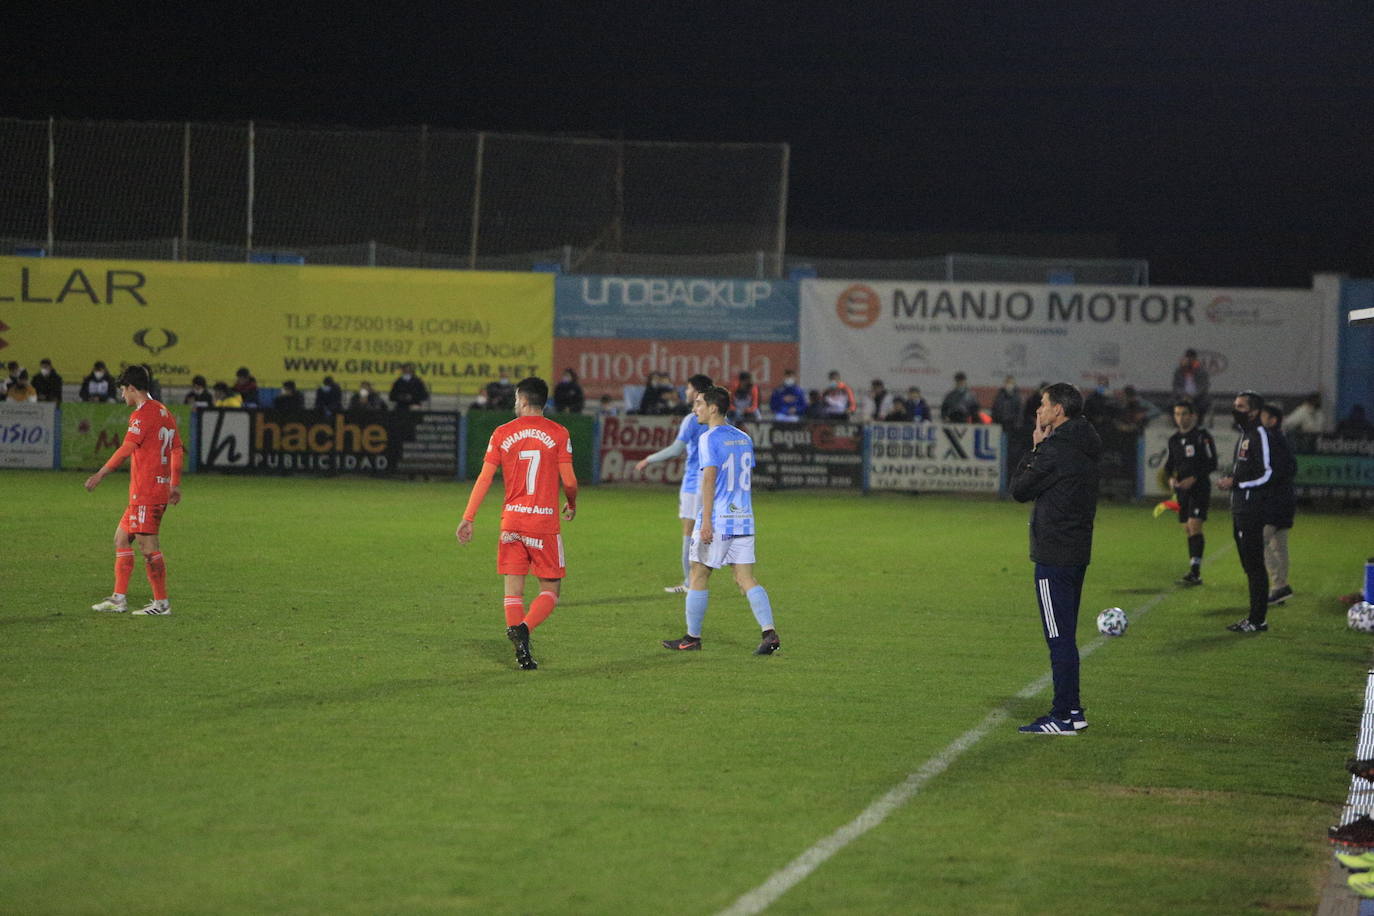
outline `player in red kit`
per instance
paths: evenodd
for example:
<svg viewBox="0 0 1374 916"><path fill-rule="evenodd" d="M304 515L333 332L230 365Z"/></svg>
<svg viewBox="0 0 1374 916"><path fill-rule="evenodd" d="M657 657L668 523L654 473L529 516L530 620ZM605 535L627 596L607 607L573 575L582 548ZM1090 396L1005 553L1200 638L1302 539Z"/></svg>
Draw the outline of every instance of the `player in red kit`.
<svg viewBox="0 0 1374 916"><path fill-rule="evenodd" d="M548 384L531 376L516 385L516 419L497 428L491 435L481 470L455 535L461 545L472 541L474 517L499 468L503 474L505 494L497 556L497 572L504 577L506 635L514 645L519 668L530 671L538 667L530 652L529 634L552 613L559 599L561 581L566 573L558 506L560 480L566 499L561 518L574 519L577 489L568 430L542 415L548 396ZM540 591L526 612L523 597L528 573L539 579Z"/></svg>
<svg viewBox="0 0 1374 916"><path fill-rule="evenodd" d="M135 540L144 558L147 577L152 588L153 601L133 614L163 616L171 614L166 585L166 570L158 535L161 519L167 507L180 503L180 478L184 452L174 417L163 405L149 396L150 374L142 366L131 366L119 377L118 389L126 404L135 408L123 443L101 469L87 479L85 488L92 492L110 472L120 466L126 457L131 459L129 505L115 533L115 581L113 594L91 608L96 611L121 613L127 610L127 588L134 564L132 545Z"/></svg>

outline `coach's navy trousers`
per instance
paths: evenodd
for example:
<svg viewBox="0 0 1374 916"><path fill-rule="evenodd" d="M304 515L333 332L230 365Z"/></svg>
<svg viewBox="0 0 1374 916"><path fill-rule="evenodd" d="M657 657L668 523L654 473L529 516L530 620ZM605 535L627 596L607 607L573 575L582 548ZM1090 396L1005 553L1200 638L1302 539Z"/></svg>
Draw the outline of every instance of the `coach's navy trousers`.
<svg viewBox="0 0 1374 916"><path fill-rule="evenodd" d="M1042 627L1049 650L1054 690L1052 714L1058 718L1068 718L1070 710L1081 709L1079 693L1079 655L1076 639L1076 630L1082 589L1087 566L1050 566L1036 563L1034 575Z"/></svg>

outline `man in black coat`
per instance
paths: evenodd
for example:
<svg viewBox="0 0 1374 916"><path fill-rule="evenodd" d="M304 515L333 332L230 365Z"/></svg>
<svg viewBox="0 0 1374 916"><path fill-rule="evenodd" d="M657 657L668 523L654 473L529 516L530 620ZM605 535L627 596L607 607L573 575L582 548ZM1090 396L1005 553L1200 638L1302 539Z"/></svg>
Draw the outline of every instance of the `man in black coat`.
<svg viewBox="0 0 1374 916"><path fill-rule="evenodd" d="M390 391L389 397L396 409L402 411L421 407L430 397L427 387L421 379L414 374L414 364L408 362L403 365L401 375L394 381Z"/></svg>
<svg viewBox="0 0 1374 916"><path fill-rule="evenodd" d="M1083 583L1090 557L1099 481L1100 436L1083 415L1083 397L1075 386L1062 382L1048 386L1042 393L1030 450L1022 458L1011 481L1011 493L1018 502L1034 501L1030 522L1030 557L1035 565L1035 578L1042 628L1050 654L1054 692L1051 713L1019 728L1022 733L1072 736L1088 726L1079 695L1079 656L1076 640L1077 619Z"/></svg>
<svg viewBox="0 0 1374 916"><path fill-rule="evenodd" d="M1264 554L1264 533L1266 505L1275 489L1274 451L1270 435L1259 420L1263 399L1254 391L1243 391L1234 398L1232 416L1240 435L1236 445L1233 468L1230 474L1219 479L1218 487L1231 492L1231 507L1234 536L1249 588L1249 615L1226 628L1234 632L1254 633L1267 631L1268 577Z"/></svg>

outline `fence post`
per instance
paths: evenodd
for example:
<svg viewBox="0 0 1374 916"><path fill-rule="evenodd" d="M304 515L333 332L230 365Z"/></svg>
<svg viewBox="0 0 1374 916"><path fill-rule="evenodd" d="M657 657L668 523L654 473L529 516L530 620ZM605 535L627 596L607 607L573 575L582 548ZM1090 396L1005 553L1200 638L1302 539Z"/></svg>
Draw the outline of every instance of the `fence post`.
<svg viewBox="0 0 1374 916"><path fill-rule="evenodd" d="M784 268L786 244L786 226L788 191L790 168L790 144L783 142L782 147L777 243L777 271L775 275L780 278L784 276Z"/></svg>
<svg viewBox="0 0 1374 916"><path fill-rule="evenodd" d="M184 124L183 151L181 232L179 257L177 251L177 247L174 242L174 260L184 259L189 240L189 217L191 150L191 126L189 121Z"/></svg>
<svg viewBox="0 0 1374 916"><path fill-rule="evenodd" d="M255 195L255 125L251 119L248 123L247 140L247 184L246 231L246 260L250 260L253 249L253 226Z"/></svg>
<svg viewBox="0 0 1374 916"><path fill-rule="evenodd" d="M47 197L47 252L50 256L54 254L55 220L55 119L51 115L48 120Z"/></svg>
<svg viewBox="0 0 1374 916"><path fill-rule="evenodd" d="M469 269L476 269L479 240L479 229L485 146L485 132L478 132L474 169L474 189L470 238Z"/></svg>
<svg viewBox="0 0 1374 916"><path fill-rule="evenodd" d="M375 239L369 239L367 247L367 266L372 267L376 266L377 243Z"/></svg>

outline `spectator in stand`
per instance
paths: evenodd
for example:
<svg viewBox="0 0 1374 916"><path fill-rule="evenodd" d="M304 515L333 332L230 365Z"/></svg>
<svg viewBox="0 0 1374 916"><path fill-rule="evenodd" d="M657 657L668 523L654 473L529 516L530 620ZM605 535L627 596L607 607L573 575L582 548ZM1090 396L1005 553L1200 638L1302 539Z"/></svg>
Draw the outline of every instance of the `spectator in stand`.
<svg viewBox="0 0 1374 916"><path fill-rule="evenodd" d="M1010 436L1016 428L1020 420L1021 402L1014 376L1008 375L1004 379L1004 383L995 396L991 412L992 422L1002 427L1005 436Z"/></svg>
<svg viewBox="0 0 1374 916"><path fill-rule="evenodd" d="M194 410L214 406L214 398L207 386L207 380L203 375L198 375L193 378L191 388L182 400L184 404L192 406Z"/></svg>
<svg viewBox="0 0 1374 916"><path fill-rule="evenodd" d="M1320 433L1325 431L1327 427L1327 420L1321 406L1321 392L1314 392L1309 395L1295 408L1288 415L1284 425L1288 433Z"/></svg>
<svg viewBox="0 0 1374 916"><path fill-rule="evenodd" d="M657 372L650 372L646 377L645 383L638 408L637 413L643 415L655 415L661 413L661 406L662 388L659 383L659 376Z"/></svg>
<svg viewBox="0 0 1374 916"><path fill-rule="evenodd" d="M107 371L106 364L102 361L96 361L91 372L84 378L79 390L79 399L84 402L100 402L115 401L117 397L114 381Z"/></svg>
<svg viewBox="0 0 1374 916"><path fill-rule="evenodd" d="M1133 386L1127 385L1122 389L1119 401L1114 410L1113 423L1119 431L1129 434L1139 435L1143 430L1149 419L1148 412Z"/></svg>
<svg viewBox="0 0 1374 916"><path fill-rule="evenodd" d="M930 406L923 396L920 387L910 385L905 401L911 420L915 422L929 422L932 417Z"/></svg>
<svg viewBox="0 0 1374 916"><path fill-rule="evenodd" d="M378 392L372 387L368 381L361 381L357 392L352 395L348 406L349 411L366 411L383 412L387 410L386 402Z"/></svg>
<svg viewBox="0 0 1374 916"><path fill-rule="evenodd" d="M6 399L11 402L35 402L39 399L37 393L30 383L27 371L20 368L18 375L12 378L7 386Z"/></svg>
<svg viewBox="0 0 1374 916"><path fill-rule="evenodd" d="M425 383L414 374L414 364L408 362L402 365L400 376L394 381L389 393L389 397L396 410L403 411L422 407L429 399L430 395Z"/></svg>
<svg viewBox="0 0 1374 916"><path fill-rule="evenodd" d="M497 380L490 383L485 387L486 408L492 410L513 411L515 406L515 385L510 381L508 372L502 369Z"/></svg>
<svg viewBox="0 0 1374 916"><path fill-rule="evenodd" d="M1208 408L1209 382L1209 374L1202 364L1195 349L1188 348L1185 352L1173 374L1172 389L1174 400L1190 399L1194 405L1199 425L1203 424Z"/></svg>
<svg viewBox="0 0 1374 916"><path fill-rule="evenodd" d="M230 388L226 382L216 382L212 389L213 395L212 405L217 408L243 408L244 404L242 396Z"/></svg>
<svg viewBox="0 0 1374 916"><path fill-rule="evenodd" d="M941 418L944 422L955 423L981 423L981 406L968 387L966 374L960 370L954 376L954 388L946 394L942 401L941 410Z"/></svg>
<svg viewBox="0 0 1374 916"><path fill-rule="evenodd" d="M343 411L343 393L341 388L335 381L331 375L326 375L315 392L314 409L328 416Z"/></svg>
<svg viewBox="0 0 1374 916"><path fill-rule="evenodd" d="M241 367L236 372L236 380L233 386L234 391L242 398L243 406L248 407L258 407L258 385L255 378L246 367Z"/></svg>
<svg viewBox="0 0 1374 916"><path fill-rule="evenodd" d="M576 372L569 366L565 371L560 381L555 387L553 395L553 404L556 413L582 413L585 405L585 395L581 386Z"/></svg>
<svg viewBox="0 0 1374 916"><path fill-rule="evenodd" d="M1115 410L1108 377L1099 375L1093 390L1084 400L1083 413L1086 419L1100 430L1110 425L1114 418Z"/></svg>
<svg viewBox="0 0 1374 916"><path fill-rule="evenodd" d="M737 385L732 393L732 398L736 419L740 421L759 420L761 416L760 411L760 392L759 387L753 380L751 373L746 371L741 371L738 375Z"/></svg>
<svg viewBox="0 0 1374 916"><path fill-rule="evenodd" d="M305 409L304 396L300 393L293 380L285 380L282 385L281 390L274 402L273 407L280 410L300 411Z"/></svg>
<svg viewBox="0 0 1374 916"><path fill-rule="evenodd" d="M894 393L889 400L889 405L882 417L883 421L894 422L910 422L912 418L911 408L905 398Z"/></svg>
<svg viewBox="0 0 1374 916"><path fill-rule="evenodd" d="M40 361L40 369L38 374L32 381L33 387L36 392L39 401L61 403L63 396L62 388L63 380L61 375L56 372L50 359L45 358Z"/></svg>
<svg viewBox="0 0 1374 916"><path fill-rule="evenodd" d="M805 416L809 419L822 419L828 417L829 405L822 394L820 390L813 389L808 392L808 402Z"/></svg>
<svg viewBox="0 0 1374 916"><path fill-rule="evenodd" d="M782 383L770 394L770 408L774 421L789 422L796 422L807 413L808 402L806 394L798 385L794 369L785 369Z"/></svg>
<svg viewBox="0 0 1374 916"><path fill-rule="evenodd" d="M827 403L827 416L840 416L846 418L857 410L857 399L851 387L843 381L839 370L831 370L828 375L829 385L825 392L824 397ZM843 407L840 400L843 396Z"/></svg>
<svg viewBox="0 0 1374 916"><path fill-rule="evenodd" d="M883 379L873 379L870 384L870 388L862 400L860 414L861 418L865 421L884 421L894 408L895 395L886 388Z"/></svg>
<svg viewBox="0 0 1374 916"><path fill-rule="evenodd" d="M1357 404L1351 408L1349 416L1338 423L1335 431L1338 436L1345 438L1363 439L1374 438L1374 427L1367 419L1363 405Z"/></svg>
<svg viewBox="0 0 1374 916"><path fill-rule="evenodd" d="M27 374L18 361L12 360L7 363L8 374L0 386L0 395L3 395L7 390L9 386L14 384L18 379L21 372Z"/></svg>
<svg viewBox="0 0 1374 916"><path fill-rule="evenodd" d="M600 397L595 414L599 417L618 416L620 411L609 394L604 394Z"/></svg>
<svg viewBox="0 0 1374 916"><path fill-rule="evenodd" d="M660 402L660 411L662 415L680 416L686 416L690 409L679 395L675 388L670 387L663 390Z"/></svg>

